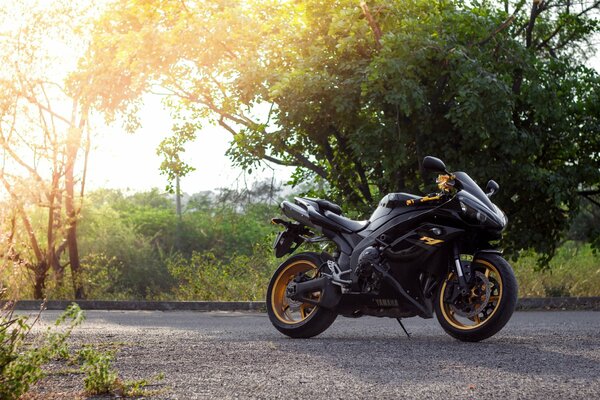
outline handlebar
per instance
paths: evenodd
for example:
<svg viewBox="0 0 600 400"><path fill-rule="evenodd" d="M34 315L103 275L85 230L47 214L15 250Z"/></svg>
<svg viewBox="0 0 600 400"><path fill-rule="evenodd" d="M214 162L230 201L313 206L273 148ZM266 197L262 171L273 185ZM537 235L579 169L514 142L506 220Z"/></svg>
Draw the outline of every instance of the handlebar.
<svg viewBox="0 0 600 400"><path fill-rule="evenodd" d="M411 199L406 201L406 205L409 206L413 205L417 205L421 203L433 201L440 200L442 199L442 195L437 195L435 196L429 196L423 197L419 199Z"/></svg>

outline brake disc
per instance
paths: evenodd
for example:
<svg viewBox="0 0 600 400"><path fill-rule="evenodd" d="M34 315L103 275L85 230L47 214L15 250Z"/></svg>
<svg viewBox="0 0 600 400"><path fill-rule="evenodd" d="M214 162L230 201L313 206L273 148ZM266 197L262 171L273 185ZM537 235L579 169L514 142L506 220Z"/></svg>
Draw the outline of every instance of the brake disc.
<svg viewBox="0 0 600 400"><path fill-rule="evenodd" d="M475 282L471 288L470 293L464 296L459 307L453 304L449 305L456 315L468 318L472 318L482 312L488 304L491 294L491 285L489 279L481 271L475 271Z"/></svg>

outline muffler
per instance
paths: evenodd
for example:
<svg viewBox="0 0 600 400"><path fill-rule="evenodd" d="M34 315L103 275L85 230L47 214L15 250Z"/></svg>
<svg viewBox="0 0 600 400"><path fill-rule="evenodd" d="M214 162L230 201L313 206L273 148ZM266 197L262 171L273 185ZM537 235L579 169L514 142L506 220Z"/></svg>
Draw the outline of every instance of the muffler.
<svg viewBox="0 0 600 400"><path fill-rule="evenodd" d="M333 285L329 277L318 277L304 282L292 282L287 286L286 293L289 298L293 300L320 306L322 307L331 309L337 306L341 298L341 292L339 286ZM310 295L316 292L320 292L319 298L311 298Z"/></svg>

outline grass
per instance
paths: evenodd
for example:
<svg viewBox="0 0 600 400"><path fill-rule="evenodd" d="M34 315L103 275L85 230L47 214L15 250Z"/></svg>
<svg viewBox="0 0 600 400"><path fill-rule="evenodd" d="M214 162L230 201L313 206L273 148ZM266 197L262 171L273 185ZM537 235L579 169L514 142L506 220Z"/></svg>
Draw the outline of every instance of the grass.
<svg viewBox="0 0 600 400"><path fill-rule="evenodd" d="M571 296L575 297L600 296L600 253L595 254L589 244L581 244L574 242L567 242L557 250L557 254L550 263L551 268L545 271L538 271L536 262L538 256L532 252L523 253L513 265L519 285L519 297L558 297Z"/></svg>

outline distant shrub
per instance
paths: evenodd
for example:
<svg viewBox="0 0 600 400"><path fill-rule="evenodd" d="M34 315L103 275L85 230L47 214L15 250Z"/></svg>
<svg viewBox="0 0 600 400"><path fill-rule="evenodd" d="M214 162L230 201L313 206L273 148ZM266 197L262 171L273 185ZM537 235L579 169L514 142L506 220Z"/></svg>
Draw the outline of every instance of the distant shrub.
<svg viewBox="0 0 600 400"><path fill-rule="evenodd" d="M519 285L519 297L529 297L600 296L600 259L590 244L586 244L570 241L559 247L552 261L548 270L538 270L537 265L537 254L533 252L524 252L514 264L515 271Z"/></svg>
<svg viewBox="0 0 600 400"><path fill-rule="evenodd" d="M570 290L567 284L561 283L552 283L544 285L544 292L547 297L566 297L570 296Z"/></svg>
<svg viewBox="0 0 600 400"><path fill-rule="evenodd" d="M173 283L163 260L165 256L161 248L154 245L152 236L145 236L137 230L136 226L130 225L124 217L110 207L104 205L93 210L89 210L85 220L81 223L81 231L80 248L82 256L81 260L84 272L84 281L89 298L99 299L103 298L118 299L150 299L158 293L169 292ZM61 292L49 292L54 297ZM160 208L159 212L165 211Z"/></svg>
<svg viewBox="0 0 600 400"><path fill-rule="evenodd" d="M169 271L178 283L174 293L175 297L180 300L219 300L224 301L263 300L271 274L277 263L270 250L265 246L257 246L252 255L235 255L224 261L218 258L211 252L194 252L189 259L179 255L171 258L167 263Z"/></svg>

